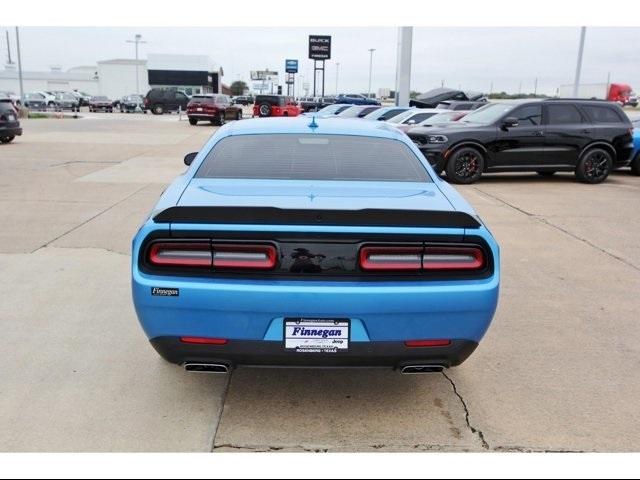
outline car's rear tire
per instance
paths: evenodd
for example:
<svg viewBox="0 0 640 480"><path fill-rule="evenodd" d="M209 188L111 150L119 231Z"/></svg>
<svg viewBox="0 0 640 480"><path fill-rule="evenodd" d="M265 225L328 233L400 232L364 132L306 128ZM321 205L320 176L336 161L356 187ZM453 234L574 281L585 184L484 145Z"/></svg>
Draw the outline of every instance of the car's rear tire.
<svg viewBox="0 0 640 480"><path fill-rule="evenodd" d="M198 121L197 119L193 118L189 118L189 121L190 125L197 125Z"/></svg>
<svg viewBox="0 0 640 480"><path fill-rule="evenodd" d="M544 177L549 177L555 174L557 172L555 171L537 171L537 174Z"/></svg>
<svg viewBox="0 0 640 480"><path fill-rule="evenodd" d="M217 116L213 121L214 125L221 126L225 124L225 113L223 112L219 112Z"/></svg>
<svg viewBox="0 0 640 480"><path fill-rule="evenodd" d="M580 182L592 184L602 183L608 176L612 169L613 163L612 155L606 150L599 148L592 148L585 152L580 159L575 171L575 175Z"/></svg>
<svg viewBox="0 0 640 480"><path fill-rule="evenodd" d="M260 118L261 117L267 117L271 116L271 106L267 103L262 103L261 105L260 103L258 110Z"/></svg>
<svg viewBox="0 0 640 480"><path fill-rule="evenodd" d="M152 113L156 115L160 115L164 114L164 108L162 104L155 104L152 109Z"/></svg>
<svg viewBox="0 0 640 480"><path fill-rule="evenodd" d="M1 138L0 139L0 143L6 144L11 142L16 137L14 136L6 136Z"/></svg>
<svg viewBox="0 0 640 480"><path fill-rule="evenodd" d="M242 110L239 110L236 115L236 120L241 120L243 116L243 114Z"/></svg>
<svg viewBox="0 0 640 480"><path fill-rule="evenodd" d="M481 176L484 169L484 155L477 149L470 147L464 147L454 151L449 159L445 168L448 180L457 184L470 184L476 182Z"/></svg>
<svg viewBox="0 0 640 480"><path fill-rule="evenodd" d="M633 175L640 176L640 152L639 152L632 161L630 167L631 165L631 172Z"/></svg>

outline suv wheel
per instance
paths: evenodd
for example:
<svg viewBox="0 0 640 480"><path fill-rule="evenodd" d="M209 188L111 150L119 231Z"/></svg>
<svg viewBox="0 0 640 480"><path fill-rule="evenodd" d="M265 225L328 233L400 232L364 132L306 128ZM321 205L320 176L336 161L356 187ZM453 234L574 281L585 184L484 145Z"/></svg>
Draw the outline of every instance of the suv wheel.
<svg viewBox="0 0 640 480"><path fill-rule="evenodd" d="M16 137L14 136L7 136L5 137L1 137L0 139L0 143L7 144L5 143L9 143Z"/></svg>
<svg viewBox="0 0 640 480"><path fill-rule="evenodd" d="M189 118L189 121L190 125L197 125L198 121L196 118Z"/></svg>
<svg viewBox="0 0 640 480"><path fill-rule="evenodd" d="M237 114L236 115L236 120L241 120L243 116L243 114L242 110L238 110Z"/></svg>
<svg viewBox="0 0 640 480"><path fill-rule="evenodd" d="M164 108L162 104L157 104L155 105L154 105L152 110L153 114L158 115L162 115L164 112Z"/></svg>
<svg viewBox="0 0 640 480"><path fill-rule="evenodd" d="M221 126L225 124L225 116L224 112L220 111L217 116L212 122L213 123L218 126Z"/></svg>
<svg viewBox="0 0 640 480"><path fill-rule="evenodd" d="M608 176L612 168L613 162L611 154L606 150L599 148L594 148L587 151L582 157L578 163L575 173L578 180L584 183L595 184L603 182Z"/></svg>
<svg viewBox="0 0 640 480"><path fill-rule="evenodd" d="M259 105L259 116L262 117L266 117L271 116L271 106L267 103L263 103Z"/></svg>
<svg viewBox="0 0 640 480"><path fill-rule="evenodd" d="M636 175L640 176L640 153L638 153L632 161L631 166L631 174Z"/></svg>
<svg viewBox="0 0 640 480"><path fill-rule="evenodd" d="M446 168L447 177L451 182L459 184L468 184L476 182L481 176L484 169L484 157L481 152L474 148L468 147L464 147L455 151L447 163Z"/></svg>

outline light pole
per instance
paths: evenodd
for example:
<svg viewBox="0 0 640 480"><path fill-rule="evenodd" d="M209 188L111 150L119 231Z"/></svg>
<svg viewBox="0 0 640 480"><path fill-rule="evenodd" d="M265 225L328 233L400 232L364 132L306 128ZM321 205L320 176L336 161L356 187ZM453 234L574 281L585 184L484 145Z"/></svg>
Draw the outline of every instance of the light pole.
<svg viewBox="0 0 640 480"><path fill-rule="evenodd" d="M24 101L23 77L21 58L21 53L19 35L19 29L16 25L15 29L16 35L17 56L18 62L19 84L20 93L20 97L21 105Z"/></svg>
<svg viewBox="0 0 640 480"><path fill-rule="evenodd" d="M339 69L340 64L338 61L336 64L336 73L335 90L335 94L337 97L338 93L338 87Z"/></svg>
<svg viewBox="0 0 640 480"><path fill-rule="evenodd" d="M136 94L140 95L139 94L139 66L138 62L139 58L139 44L145 44L148 42L141 40L142 36L140 34L136 34L133 40L127 40L126 43L131 43L135 44L135 57L136 63L135 67L136 75Z"/></svg>
<svg viewBox="0 0 640 480"><path fill-rule="evenodd" d="M585 38L586 32L586 27L581 27L580 41L575 76L573 88L573 97L577 99L578 95L583 57Z"/></svg>
<svg viewBox="0 0 640 480"><path fill-rule="evenodd" d="M372 73L372 64L373 52L377 49L372 48L370 50L369 48L370 55L370 59L369 78L368 97L369 98L371 98L371 93Z"/></svg>

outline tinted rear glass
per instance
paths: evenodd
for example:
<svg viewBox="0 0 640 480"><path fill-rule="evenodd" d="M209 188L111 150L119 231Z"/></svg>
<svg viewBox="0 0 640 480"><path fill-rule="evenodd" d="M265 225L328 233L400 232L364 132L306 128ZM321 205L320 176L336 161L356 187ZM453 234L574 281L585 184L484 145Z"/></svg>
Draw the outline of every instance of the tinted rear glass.
<svg viewBox="0 0 640 480"><path fill-rule="evenodd" d="M9 102L2 101L1 103L0 101L0 112L12 112L13 114L14 110L12 104Z"/></svg>
<svg viewBox="0 0 640 480"><path fill-rule="evenodd" d="M548 123L552 125L563 124L571 124L582 123L583 119L580 113L576 107L568 104L564 105L560 104L548 105Z"/></svg>
<svg viewBox="0 0 640 480"><path fill-rule="evenodd" d="M299 180L395 181L400 182L429 182L430 180L424 167L407 145L395 140L358 136L336 135L326 135L264 134L262 135L242 135L227 137L218 142L209 153L196 174L196 178L276 179Z"/></svg>
<svg viewBox="0 0 640 480"><path fill-rule="evenodd" d="M596 123L622 123L623 121L622 117L618 113L615 109L609 107L603 106L590 106L586 105L582 107L587 113L592 120Z"/></svg>

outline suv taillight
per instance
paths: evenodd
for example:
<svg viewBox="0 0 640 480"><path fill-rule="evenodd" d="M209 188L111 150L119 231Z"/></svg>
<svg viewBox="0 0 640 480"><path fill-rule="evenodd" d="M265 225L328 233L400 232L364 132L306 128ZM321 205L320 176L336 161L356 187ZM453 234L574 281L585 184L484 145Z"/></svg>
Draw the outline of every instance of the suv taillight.
<svg viewBox="0 0 640 480"><path fill-rule="evenodd" d="M359 266L366 271L467 271L482 270L486 264L484 252L480 247L474 246L402 246L380 245L382 246L365 246L361 248L359 255Z"/></svg>

